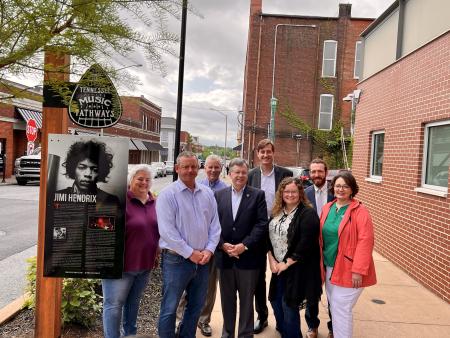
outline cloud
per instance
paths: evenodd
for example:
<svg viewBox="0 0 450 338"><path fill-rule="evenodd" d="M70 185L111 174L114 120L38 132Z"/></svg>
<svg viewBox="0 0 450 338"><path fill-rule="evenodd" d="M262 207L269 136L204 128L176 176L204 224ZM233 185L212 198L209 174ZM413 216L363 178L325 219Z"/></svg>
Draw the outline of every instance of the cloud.
<svg viewBox="0 0 450 338"><path fill-rule="evenodd" d="M238 129L237 115L241 108L247 43L250 0L191 0L190 2L202 16L188 14L187 23L182 129L200 138L200 143L224 145L225 124L223 116L209 109L218 108L228 114L228 146L235 146ZM157 72L146 69L146 73L140 71L142 84L139 88L139 92L162 107L164 116L175 116L178 80L178 59L174 57L165 57L168 73L164 79ZM338 16L339 0L263 0L263 13L323 16ZM352 17L376 17L391 4L393 0L352 0ZM169 24L173 32L179 34L180 22L173 19Z"/></svg>

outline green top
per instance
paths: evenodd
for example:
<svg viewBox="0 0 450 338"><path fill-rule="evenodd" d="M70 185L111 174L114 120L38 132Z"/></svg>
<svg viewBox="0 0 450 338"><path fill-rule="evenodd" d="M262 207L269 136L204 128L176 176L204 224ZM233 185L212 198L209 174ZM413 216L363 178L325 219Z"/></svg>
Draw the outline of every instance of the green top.
<svg viewBox="0 0 450 338"><path fill-rule="evenodd" d="M337 210L335 202L331 207L325 222L322 230L323 242L323 250L324 262L325 266L329 267L333 267L336 259L338 244L338 232L339 226L344 215L349 205L344 206Z"/></svg>

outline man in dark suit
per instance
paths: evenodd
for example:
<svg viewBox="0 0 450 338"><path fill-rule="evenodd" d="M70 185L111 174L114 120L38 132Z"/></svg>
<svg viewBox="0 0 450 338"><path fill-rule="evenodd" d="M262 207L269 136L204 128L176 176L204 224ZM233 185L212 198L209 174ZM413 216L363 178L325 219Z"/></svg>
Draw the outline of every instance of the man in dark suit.
<svg viewBox="0 0 450 338"><path fill-rule="evenodd" d="M314 184L305 189L305 195L312 204L318 215L320 217L323 206L334 199L334 196L329 191L326 179L327 175L327 164L321 159L318 158L311 161L310 166L310 177ZM320 321L318 317L319 307L319 303L313 304L308 303L306 307L305 317L308 327L307 338L316 338L318 334L318 328ZM329 311L330 320L327 324L329 331L328 337L333 337L332 331L331 314Z"/></svg>
<svg viewBox="0 0 450 338"><path fill-rule="evenodd" d="M266 203L268 212L267 216L270 217L273 204L275 198L275 194L282 179L286 177L293 177L293 172L280 166L274 165L274 145L270 139L262 139L257 146L257 156L260 162L260 166L254 168L249 172L248 185L264 190ZM266 284L265 280L266 266L266 260L260 271L255 292L255 306L258 317L254 325L254 333L257 334L263 331L268 324L267 320L268 316L268 309L266 301Z"/></svg>
<svg viewBox="0 0 450 338"><path fill-rule="evenodd" d="M236 308L236 291L239 295L239 318L238 337L253 337L253 322L254 318L253 297L259 272L266 261L266 252L264 243L266 238L268 222L264 191L246 185L248 177L248 166L245 160L236 158L229 163L229 175L233 185L215 193L222 232L216 255L216 263L219 270L219 280L223 318L223 325L222 338L235 338Z"/></svg>

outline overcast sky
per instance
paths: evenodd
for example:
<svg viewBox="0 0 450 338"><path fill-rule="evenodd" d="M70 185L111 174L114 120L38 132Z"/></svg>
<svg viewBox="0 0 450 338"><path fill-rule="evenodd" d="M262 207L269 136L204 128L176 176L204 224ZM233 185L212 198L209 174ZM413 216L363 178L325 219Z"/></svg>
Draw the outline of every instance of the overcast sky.
<svg viewBox="0 0 450 338"><path fill-rule="evenodd" d="M190 2L203 17L188 14L187 25L182 128L200 139L200 143L210 145L224 145L225 118L210 108L221 110L228 115L228 146L235 146L238 128L237 115L242 106L243 83L247 40L250 0L190 0ZM378 17L394 0L354 0L350 1L328 0L263 0L263 13L324 16L338 16L338 3L352 3L352 17ZM164 79L160 74L145 67L131 68L130 72L140 73L141 84L133 94L141 94L151 101L162 107L163 116L176 116L178 69L178 60L172 57L166 58L168 73ZM171 29L179 35L180 21L170 22ZM143 59L137 56L134 63L143 63Z"/></svg>
<svg viewBox="0 0 450 338"><path fill-rule="evenodd" d="M228 146L235 147L238 128L237 116L242 107L243 83L247 41L250 0L188 0L201 15L188 14L187 25L182 128L200 139L200 144L224 146L225 118L219 113L210 109L217 109L228 115ZM138 64L144 64L139 68L128 68L129 72L136 75L142 84L133 90L118 87L120 95L144 96L161 107L163 116L175 117L176 113L178 70L178 59L172 56L165 57L168 72L165 77L145 63L145 59L139 53L135 53L130 59L121 61L117 68ZM378 17L395 0L263 0L263 13L302 15L325 16L338 17L338 3L352 3L352 17ZM181 22L174 19L169 22L170 30L176 34L180 33ZM23 78L18 81L28 85L35 85L36 80ZM176 46L177 54L180 46Z"/></svg>

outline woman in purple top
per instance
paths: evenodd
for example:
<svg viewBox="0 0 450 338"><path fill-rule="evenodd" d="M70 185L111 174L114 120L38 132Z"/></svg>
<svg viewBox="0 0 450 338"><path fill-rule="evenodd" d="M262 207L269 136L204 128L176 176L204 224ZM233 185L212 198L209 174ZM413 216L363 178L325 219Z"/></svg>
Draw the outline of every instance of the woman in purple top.
<svg viewBox="0 0 450 338"><path fill-rule="evenodd" d="M103 326L105 338L118 338L122 336L136 335L136 323L139 305L141 296L148 283L151 269L157 265L158 247L159 236L154 199L150 191L152 174L148 165L138 165L131 170L128 176L128 186L126 210L125 245L124 270L121 279L102 279L103 299ZM121 328L121 318L123 323Z"/></svg>

